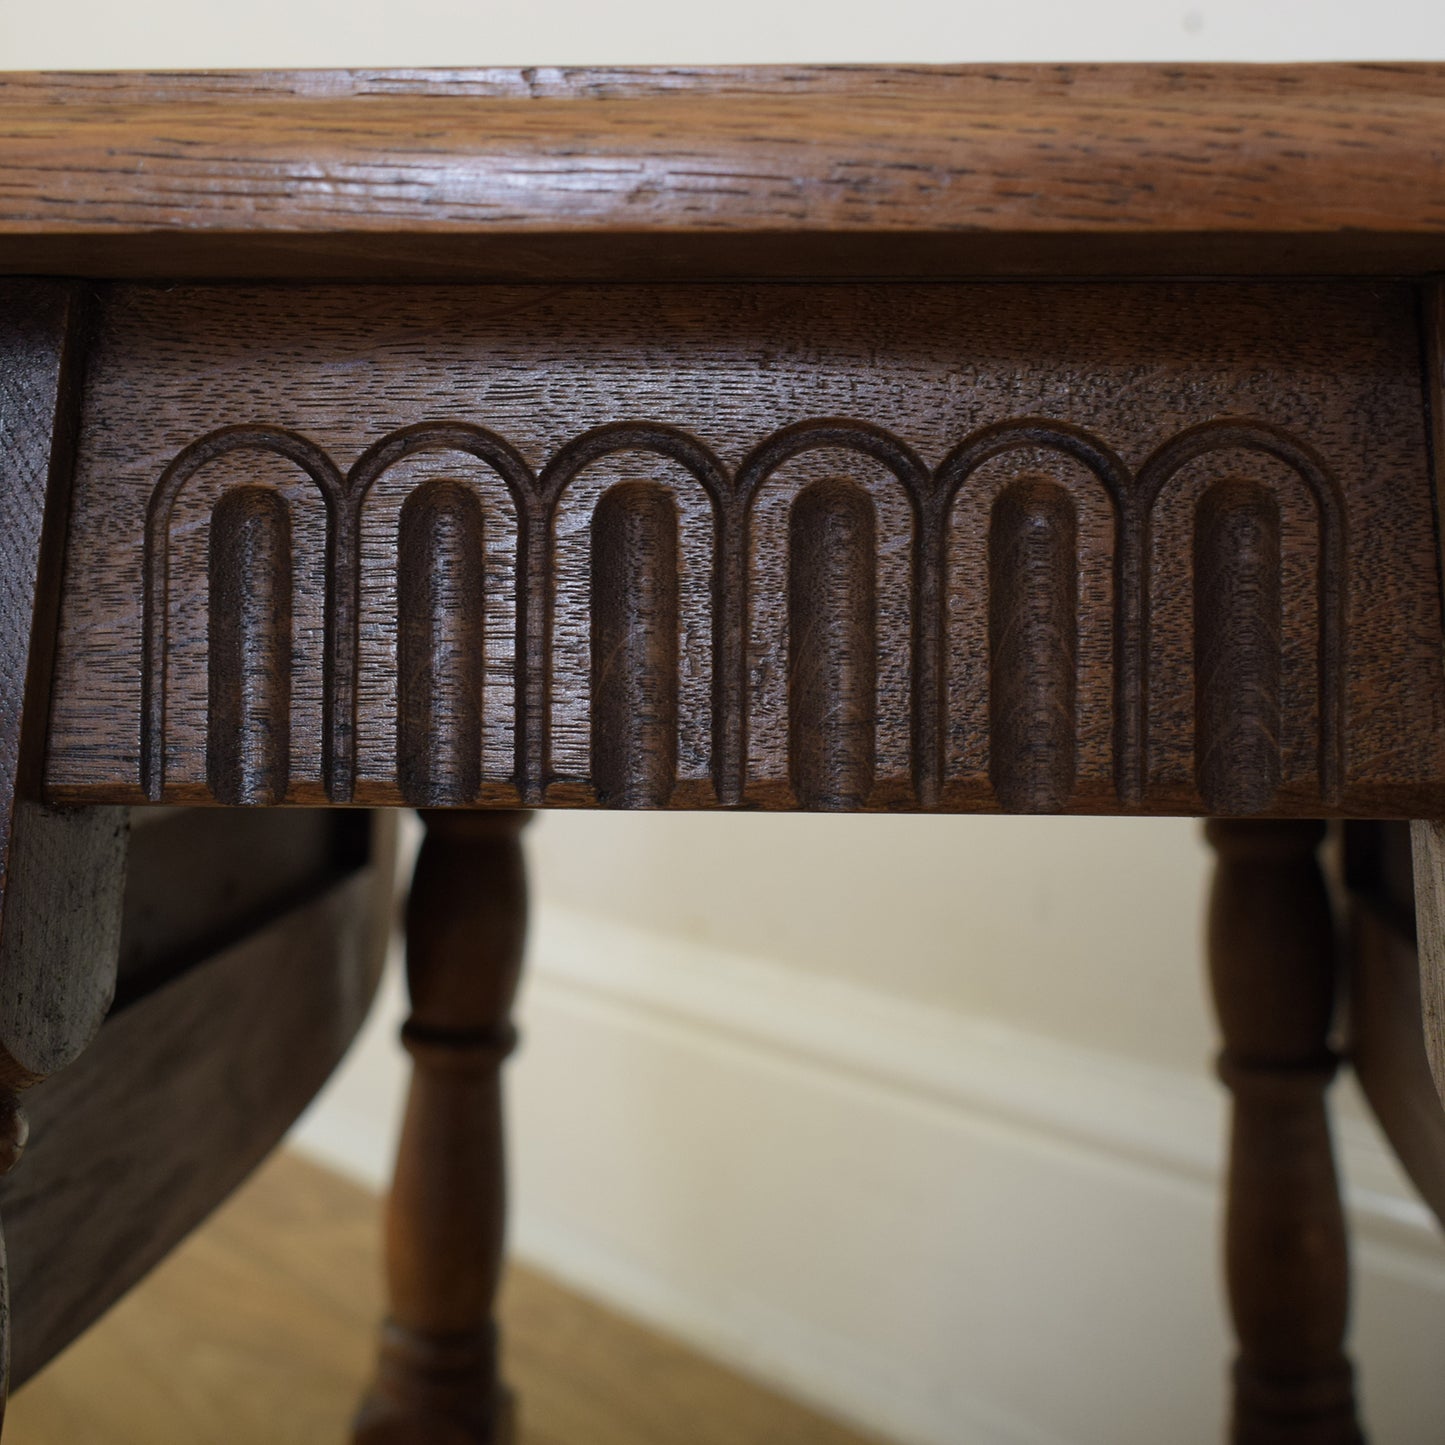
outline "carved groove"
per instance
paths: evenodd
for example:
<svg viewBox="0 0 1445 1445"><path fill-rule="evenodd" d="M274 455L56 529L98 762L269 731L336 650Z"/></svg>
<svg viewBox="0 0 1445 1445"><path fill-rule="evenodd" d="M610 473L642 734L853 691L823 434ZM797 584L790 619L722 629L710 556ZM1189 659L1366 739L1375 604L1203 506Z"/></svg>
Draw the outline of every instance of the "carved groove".
<svg viewBox="0 0 1445 1445"><path fill-rule="evenodd" d="M603 805L626 807L664 807L670 800L676 780L679 656L678 589L678 520L675 504L666 489L645 482L613 486L599 502L592 521L592 762L594 786Z"/></svg>
<svg viewBox="0 0 1445 1445"><path fill-rule="evenodd" d="M243 486L224 493L212 511L209 554L209 696L207 771L209 787L219 802L236 804L275 804L287 794L289 773L292 616L291 531L286 501L275 491L262 486Z"/></svg>
<svg viewBox="0 0 1445 1445"><path fill-rule="evenodd" d="M1072 792L1075 772L1078 583L1077 574L1077 520L1073 501L1062 486L1039 480L1023 480L1006 487L994 504L990 523L989 552L991 781L1002 805L1008 811L1041 812L1062 808Z"/></svg>
<svg viewBox="0 0 1445 1445"><path fill-rule="evenodd" d="M803 490L793 504L789 525L789 742L791 783L799 801L806 808L843 810L864 805L874 781L877 644L875 625L876 528L873 504L866 492L851 482L838 479L815 482Z"/></svg>
<svg viewBox="0 0 1445 1445"><path fill-rule="evenodd" d="M404 459L422 453L455 452L483 462L502 479L516 508L519 555L527 560L515 594L517 625L523 656L541 656L545 599L545 571L540 534L533 525L536 480L524 459L505 439L482 427L459 421L421 422L389 434L367 449L348 472L331 515L332 594L339 599L332 611L337 638L329 643L328 654L339 659L334 691L328 687L328 699L334 719L327 733L335 741L328 753L327 788L332 801L350 800L354 784L357 677L357 637L360 620L360 515L369 490L388 469ZM540 793L541 730L546 721L540 714L541 685L536 668L528 669L518 690L517 765L524 795L533 801Z"/></svg>
<svg viewBox="0 0 1445 1445"><path fill-rule="evenodd" d="M734 488L745 517L758 491L778 467L810 451L837 450L858 452L883 465L897 480L914 508L913 715L914 792L919 803L927 807L937 803L941 778L940 731L943 719L940 705L941 627L937 609L940 572L934 564L934 550L924 540L933 481L925 464L911 448L883 428L862 422L837 418L800 422L774 433L748 454L737 474ZM747 584L746 527L735 528L731 564L725 579L724 608L737 633L737 649L729 651L741 663ZM746 719L738 717L734 730L740 742ZM870 572L870 586L876 587L876 573Z"/></svg>
<svg viewBox="0 0 1445 1445"><path fill-rule="evenodd" d="M399 786L407 804L419 807L473 803L481 789L485 561L483 513L478 498L466 484L436 478L419 486L403 503L399 525L397 566L399 705L397 724L397 762Z"/></svg>
<svg viewBox="0 0 1445 1445"><path fill-rule="evenodd" d="M1150 786L1150 535L1160 495L1181 469L1209 453L1265 454L1292 469L1314 502L1318 524L1318 791L1323 804L1338 805L1344 777L1345 511L1339 487L1309 447L1269 424L1224 418L1187 429L1160 446L1134 474L1105 443L1067 422L1027 417L989 425L964 438L933 471L903 442L877 426L841 418L799 422L763 439L731 473L701 441L666 424L618 421L567 442L538 473L506 439L466 421L423 422L380 438L344 473L307 438L273 427L226 427L184 448L158 481L146 515L139 783L146 798L166 797L166 671L172 514L179 491L210 462L239 450L269 452L296 464L314 483L327 511L327 557L322 705L322 783L331 802L350 802L355 788L362 505L369 489L394 463L421 451L456 451L481 461L499 475L516 508L515 592L515 762L509 783L522 804L542 803L554 781L551 758L553 541L571 480L590 463L618 451L651 450L689 471L714 506L712 634L703 644L712 694L710 765L720 805L738 805L748 787L750 530L754 507L771 474L805 452L840 448L863 454L892 472L912 508L910 635L886 641L909 648L911 794L883 792L878 753L879 627L876 615L879 523L870 496L853 482L813 483L795 498L787 525L786 639L790 660L786 773L790 797L812 807L937 806L943 798L944 739L950 724L944 685L951 506L989 460L1019 449L1059 452L1095 477L1113 515L1113 787L1124 808L1141 806ZM990 591L989 782L1006 809L1062 809L1081 786L1076 687L1086 578L1080 575L1078 521L1069 545L1051 482L999 501L987 550ZM664 806L678 794L681 639L678 514L660 495L623 493L593 518L592 729L595 794L624 806ZM1248 581L1276 615L1284 539L1276 501L1251 502L1240 519L1217 496L1199 515L1196 780L1205 805L1221 812L1265 807L1279 786L1282 691L1277 637L1214 599L1236 596L1223 533L1272 507L1274 548L1258 554ZM450 581L399 555L400 646L406 651L395 792L403 801L476 802L482 794L481 605L444 624L440 587L482 593L480 530L472 563L463 487L444 508L403 511L460 570ZM1247 738L1223 735L1223 688L1248 692Z"/></svg>
<svg viewBox="0 0 1445 1445"><path fill-rule="evenodd" d="M1337 485L1313 450L1277 427L1225 418L1190 427L1159 448L1141 467L1136 484L1142 555L1147 555L1149 521L1164 485L1191 461L1210 453L1239 452L1269 456L1289 467L1307 488L1315 505L1319 527L1318 584L1318 781L1321 800L1333 807L1340 799L1345 772L1344 698L1345 694L1345 507ZM1147 571L1138 578L1138 625L1133 644L1147 695L1147 654L1150 631L1150 606ZM1136 766L1147 774L1148 732L1141 737Z"/></svg>
<svg viewBox="0 0 1445 1445"><path fill-rule="evenodd" d="M274 428L238 426L220 429L189 445L169 464L152 494L147 512L143 562L143 591L140 770L142 791L150 801L161 801L165 787L166 695L170 529L175 501L183 487L208 463L236 452L259 451L279 455L301 467L316 485L327 507L329 517L334 517L344 486L340 472L322 450L298 434ZM329 759L334 751L338 693L348 686L354 689L354 664L349 679L344 661L339 666L335 655L338 637L355 628L355 612L342 614L339 600L346 590L338 583L338 569L345 566L345 554L335 541L329 549L326 643L323 688L329 703L325 719L324 755ZM348 793L333 800L346 801Z"/></svg>
<svg viewBox="0 0 1445 1445"><path fill-rule="evenodd" d="M1038 418L1027 418L986 427L967 438L939 465L936 481L936 550L939 555L940 590L947 514L959 492L985 463L1015 450L1054 451L1077 462L1095 477L1109 501L1115 524L1114 569L1115 785L1122 802L1135 805L1143 796L1142 769L1139 762L1147 701L1142 665L1133 642L1140 626L1139 582L1142 574L1138 514L1129 471L1120 457L1083 428ZM1000 741L991 736L991 751Z"/></svg>
<svg viewBox="0 0 1445 1445"><path fill-rule="evenodd" d="M1280 784L1281 660L1282 637L1280 512L1276 499L1265 487L1251 481L1231 480L1213 483L1200 499L1196 512L1194 555L1195 583L1196 765L1199 791L1211 813L1242 814L1263 811L1271 802Z"/></svg>
<svg viewBox="0 0 1445 1445"><path fill-rule="evenodd" d="M735 806L741 796L742 630L741 597L745 584L731 585L732 577L743 578L743 552L733 489L725 468L708 448L680 429L656 423L620 422L597 427L568 443L553 457L539 477L538 551L530 559L542 581L538 589L539 615L544 615L549 601L546 582L553 561L547 550L552 534L549 522L556 514L567 486L586 466L620 452L652 452L680 466L697 481L714 508L714 566L712 648L712 774L719 803ZM548 683L551 679L550 639L544 633L541 644L544 667L538 671L537 705L546 711ZM538 738L537 793L529 801L541 801L545 738ZM676 728L665 789L670 798L676 778ZM672 607L677 608L677 544L675 540L672 562ZM616 779L606 785L594 776L597 792L611 795ZM677 512L669 500L672 536L678 537ZM594 766L599 754L596 737L599 720L592 718ZM672 683L674 719L677 711L676 661ZM593 707L598 706L595 667ZM664 787L659 773L653 791ZM634 806L662 806L658 803L639 803Z"/></svg>

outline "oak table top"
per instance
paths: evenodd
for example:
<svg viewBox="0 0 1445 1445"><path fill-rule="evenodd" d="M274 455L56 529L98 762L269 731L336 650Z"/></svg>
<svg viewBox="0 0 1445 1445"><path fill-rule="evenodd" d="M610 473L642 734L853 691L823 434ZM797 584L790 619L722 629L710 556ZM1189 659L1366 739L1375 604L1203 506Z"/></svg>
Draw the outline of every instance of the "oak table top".
<svg viewBox="0 0 1445 1445"><path fill-rule="evenodd" d="M13 1097L82 1050L114 990L113 937L75 920L115 915L124 809L137 804L422 807L430 827L410 916L416 1123L403 1148L393 1219L398 1310L357 1440L416 1438L417 1401L445 1374L456 1437L502 1445L510 1428L486 1322L500 1242L500 1125L495 1086L522 949L521 810L540 806L1208 815L1221 860L1210 936L1241 1170L1230 1207L1240 1419L1304 1421L1309 1445L1356 1445L1345 1329L1344 1235L1324 1115L1335 991L1330 907L1315 857L1326 819L1414 821L1424 1035L1445 1072L1445 645L1438 498L1445 433L1445 65L674 68L667 69L0 75L0 740L0 1173L24 1141ZM486 1085L443 1107L467 1070Z"/></svg>
<svg viewBox="0 0 1445 1445"><path fill-rule="evenodd" d="M11 75L0 80L0 269L71 276L470 279L970 278L980 276L1429 273L1445 263L1445 65L805 67Z"/></svg>

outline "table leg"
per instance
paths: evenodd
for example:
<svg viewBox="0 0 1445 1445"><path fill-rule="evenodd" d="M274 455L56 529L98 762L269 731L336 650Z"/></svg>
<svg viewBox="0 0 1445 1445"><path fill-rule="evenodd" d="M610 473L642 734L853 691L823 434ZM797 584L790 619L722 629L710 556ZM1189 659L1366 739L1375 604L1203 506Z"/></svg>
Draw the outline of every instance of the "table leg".
<svg viewBox="0 0 1445 1445"><path fill-rule="evenodd" d="M1219 856L1209 911L1209 966L1223 1040L1219 1071L1234 1098L1226 1232L1226 1275L1238 1342L1232 1439L1235 1445L1359 1445L1351 1365L1343 1349L1348 1313L1347 1239L1324 1098L1337 1062L1328 1042L1335 1004L1337 958L1328 898L1315 853L1325 830L1321 822L1212 821L1206 831Z"/></svg>
<svg viewBox="0 0 1445 1445"><path fill-rule="evenodd" d="M500 1068L514 1041L509 1015L520 971L526 914L524 869L519 835L526 812L424 811L426 830L407 909L408 976L413 1011L402 1035L415 1066L387 1218L387 1269L390 1303L376 1379L356 1423L355 1445L508 1445L513 1438L511 1397L498 1378L494 1303L502 1262L505 1198Z"/></svg>

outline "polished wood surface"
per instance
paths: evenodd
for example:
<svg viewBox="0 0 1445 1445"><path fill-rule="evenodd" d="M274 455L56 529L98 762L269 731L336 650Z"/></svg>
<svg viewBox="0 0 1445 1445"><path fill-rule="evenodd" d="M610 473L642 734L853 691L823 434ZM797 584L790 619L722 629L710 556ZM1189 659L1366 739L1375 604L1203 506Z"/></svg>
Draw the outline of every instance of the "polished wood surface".
<svg viewBox="0 0 1445 1445"><path fill-rule="evenodd" d="M1428 271L1445 264L1445 225L1436 159L1445 143L1445 68L1438 66L1077 66L699 68L152 75L16 75L0 83L0 264L14 271L102 276L308 276L660 279L669 276L901 276Z"/></svg>
<svg viewBox="0 0 1445 1445"><path fill-rule="evenodd" d="M285 1151L266 1164L214 1217L63 1358L20 1391L13 1403L6 1445L187 1445L220 1440L229 1445L341 1445L382 1307L381 1206L371 1194ZM622 1318L525 1267L513 1265L501 1292L506 1367L524 1396L519 1445L878 1445L632 1321Z"/></svg>
<svg viewBox="0 0 1445 1445"><path fill-rule="evenodd" d="M21 484L2 493L0 717L0 1086L31 1084L80 1048L110 997L113 948L73 946L115 928L116 803L408 805L438 810L412 904L415 1082L390 1223L391 1324L360 1438L501 1445L510 1435L490 1324L502 1218L497 1077L523 921L512 809L541 805L1215 814L1275 821L1220 821L1210 960L1235 1108L1229 1235L1239 1445L1344 1445L1359 1438L1344 1333L1346 1254L1324 1106L1335 983L1317 840L1325 817L1415 819L1423 1026L1445 1079L1445 700L1441 614L1442 301L1429 276L1445 267L1445 66L1064 67L34 76L0 78L0 267L90 277L90 288L11 284L0 299L5 440ZM19 1151L25 1126L11 1096L0 1097L0 1164Z"/></svg>
<svg viewBox="0 0 1445 1445"><path fill-rule="evenodd" d="M1330 903L1316 853L1326 831L1320 822L1217 821L1206 829L1219 858L1209 905L1208 952L1211 982L1223 1040L1218 1070L1233 1099L1227 1197L1225 1271L1238 1344L1232 1435L1233 1445L1363 1445L1355 1407L1352 1369L1343 1349L1348 1317L1349 1285L1345 1220L1331 1144L1325 1094L1338 1064L1330 1043L1336 1008L1338 962Z"/></svg>
<svg viewBox="0 0 1445 1445"><path fill-rule="evenodd" d="M80 448L46 786L52 800L693 807L1423 815L1445 808L1445 698L1417 295L1398 283L1101 286L505 288L115 288L100 302Z"/></svg>
<svg viewBox="0 0 1445 1445"><path fill-rule="evenodd" d="M376 1379L357 1419L355 1445L513 1445L513 1399L499 1379L495 1300L502 1273L506 1205L501 1066L516 1042L510 1014L519 979L526 924L525 876L519 834L528 814L431 811L423 813L425 831L407 905L407 974L412 1009L402 1036L414 1067L387 1215L386 1249L389 1304Z"/></svg>

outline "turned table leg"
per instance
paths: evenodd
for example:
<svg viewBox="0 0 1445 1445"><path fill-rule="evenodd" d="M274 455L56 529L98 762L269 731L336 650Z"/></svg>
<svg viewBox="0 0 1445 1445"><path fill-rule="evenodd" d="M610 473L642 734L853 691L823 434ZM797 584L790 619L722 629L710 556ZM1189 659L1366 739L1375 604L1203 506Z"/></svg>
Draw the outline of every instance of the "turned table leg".
<svg viewBox="0 0 1445 1445"><path fill-rule="evenodd" d="M510 1396L498 1377L494 1302L502 1263L505 1199L500 1067L515 1041L509 1017L520 970L526 915L525 880L519 834L527 813L427 811L422 814L426 829L407 909L408 977L413 1011L402 1035L415 1066L387 1218L387 1269L390 1303L376 1380L356 1422L356 1445L508 1445L512 1438Z"/></svg>
<svg viewBox="0 0 1445 1445"><path fill-rule="evenodd" d="M1337 1063L1328 1043L1335 1002L1336 954L1328 898L1315 854L1325 826L1317 822L1212 821L1206 831L1219 856L1209 912L1209 970L1224 1043L1219 1070L1234 1099L1226 1232L1226 1274L1238 1345L1232 1438L1236 1445L1355 1445L1363 1439L1356 1421L1352 1369L1343 1348L1348 1312L1347 1239L1324 1098Z"/></svg>

